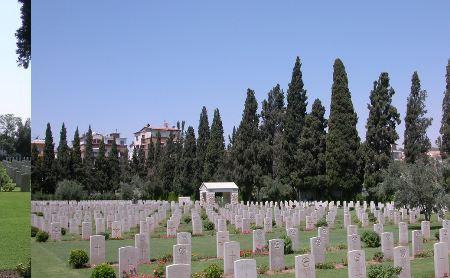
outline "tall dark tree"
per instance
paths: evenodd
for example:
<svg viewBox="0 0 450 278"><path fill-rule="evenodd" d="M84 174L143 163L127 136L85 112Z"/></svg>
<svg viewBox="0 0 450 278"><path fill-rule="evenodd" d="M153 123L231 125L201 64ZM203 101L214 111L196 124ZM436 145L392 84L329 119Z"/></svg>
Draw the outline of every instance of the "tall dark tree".
<svg viewBox="0 0 450 278"><path fill-rule="evenodd" d="M80 144L80 140L78 127L77 127L75 132L72 146L71 157L71 173L72 179L74 179L78 181L79 182L83 182L83 169L81 153Z"/></svg>
<svg viewBox="0 0 450 278"><path fill-rule="evenodd" d="M145 169L146 171L146 161L144 147L140 147L138 150L138 163L137 174L138 174L140 178L145 178L146 174Z"/></svg>
<svg viewBox="0 0 450 278"><path fill-rule="evenodd" d="M26 119L25 123L22 123L22 120L18 121L17 131L17 135L14 146L17 154L18 154L22 157L30 157L31 155L31 123L29 118L27 119Z"/></svg>
<svg viewBox="0 0 450 278"><path fill-rule="evenodd" d="M42 168L43 176L43 185L42 189L43 193L52 194L55 192L56 182L56 178L54 168L54 162L55 158L53 138L50 123L47 123L46 133L45 140L45 144L43 154Z"/></svg>
<svg viewBox="0 0 450 278"><path fill-rule="evenodd" d="M108 163L106 156L106 148L105 143L103 137L100 141L99 145L99 149L97 157L95 161L95 186L94 190L101 193L104 193L108 191L109 184L108 171L109 166Z"/></svg>
<svg viewBox="0 0 450 278"><path fill-rule="evenodd" d="M396 131L396 127L400 122L400 116L396 109L392 104L392 98L395 93L394 89L390 86L388 73L384 72L380 74L378 81L374 81L374 85L370 95L370 104L368 104L369 114L366 126L367 131L364 149L365 151L365 161L364 184L369 193L373 196L373 188L383 181L381 173L381 170L387 168L392 160L391 152L392 146L399 137Z"/></svg>
<svg viewBox="0 0 450 278"><path fill-rule="evenodd" d="M319 99L316 99L313 104L311 112L306 116L299 143L299 147L297 154L298 168L291 174L293 182L295 185L300 199L307 196L301 196L301 190L310 191L309 198L313 197L316 200L322 196L326 182L325 173L326 175L326 163L325 159L326 143L326 133L327 121L324 116L325 114L325 108Z"/></svg>
<svg viewBox="0 0 450 278"><path fill-rule="evenodd" d="M113 140L112 144L111 149L108 154L107 164L108 166L108 176L110 189L109 187L108 190L113 191L117 190L119 187L119 183L121 179L120 177L126 175L121 175L121 170L119 154L116 142L116 140ZM127 154L122 158L127 162L128 160L128 155Z"/></svg>
<svg viewBox="0 0 450 278"><path fill-rule="evenodd" d="M22 5L21 10L20 8L22 25L16 32L17 43L17 47L16 54L18 54L18 58L17 62L19 66L21 66L26 69L29 65L31 58L31 0L18 0Z"/></svg>
<svg viewBox="0 0 450 278"><path fill-rule="evenodd" d="M67 141L67 133L66 128L64 123L63 123L61 128L60 135L60 139L59 144L57 150L58 154L56 162L57 176L57 180L59 181L60 180L67 179L67 177L70 177L71 171L71 156Z"/></svg>
<svg viewBox="0 0 450 278"><path fill-rule="evenodd" d="M184 142L183 152L181 161L180 166L180 176L178 193L184 196L190 196L194 194L198 190L195 190L198 186L196 178L198 169L197 170L196 149L196 141L194 128L190 125L187 130L186 135Z"/></svg>
<svg viewBox="0 0 450 278"><path fill-rule="evenodd" d="M197 157L199 170L198 174L200 174L198 178L200 182L202 179L202 175L204 171L204 164L208 142L210 135L210 130L207 111L206 107L203 106L202 111L200 115L200 117L198 129L197 148Z"/></svg>
<svg viewBox="0 0 450 278"><path fill-rule="evenodd" d="M411 90L407 100L407 109L405 118L404 147L405 161L408 163L412 163L421 158L426 159L426 153L431 148L431 144L426 132L432 121L432 118L425 117L427 111L425 108L425 101L427 96L427 92L421 89L420 81L417 72L413 72Z"/></svg>
<svg viewBox="0 0 450 278"><path fill-rule="evenodd" d="M85 187L88 191L89 193L93 192L95 184L94 162L93 141L93 136L91 126L89 125L88 131L85 135L85 152L83 160L83 178L84 182L83 183Z"/></svg>
<svg viewBox="0 0 450 278"><path fill-rule="evenodd" d="M248 88L241 122L238 129L233 147L232 154L234 162L234 178L242 194L242 200L248 200L252 199L253 190L260 188L260 183L261 171L258 162L259 128L259 119L257 113L257 109L258 105L253 90L249 89Z"/></svg>
<svg viewBox="0 0 450 278"><path fill-rule="evenodd" d="M215 109L214 114L213 121L211 127L210 139L209 137L204 164L203 181L210 181L215 180L219 181L222 177L217 176L219 168L222 167L224 156L225 147L224 134L222 122L220 115L219 109Z"/></svg>
<svg viewBox="0 0 450 278"><path fill-rule="evenodd" d="M446 68L446 87L442 104L442 113L443 113L441 122L440 133L441 135L439 144L441 156L444 159L448 158L450 153L450 58Z"/></svg>
<svg viewBox="0 0 450 278"><path fill-rule="evenodd" d="M335 59L334 66L330 115L328 123L329 128L328 131L326 149L326 171L327 181L330 191L334 197L348 197L355 194L361 188L361 179L357 172L359 159L358 152L360 141L356 127L357 121L357 115L354 109L351 98L351 94L348 88L348 79L344 65L340 59Z"/></svg>
<svg viewBox="0 0 450 278"><path fill-rule="evenodd" d="M155 147L153 141L150 141L149 145L148 143L148 148L146 162L146 174L148 174L148 170L149 171L154 167L155 163Z"/></svg>
<svg viewBox="0 0 450 278"><path fill-rule="evenodd" d="M292 74L292 78L287 93L287 104L283 127L284 129L282 141L282 153L280 169L279 168L280 178L285 184L291 184L290 174L297 168L297 163L295 159L298 148L298 144L302 129L306 113L307 101L306 91L304 88L304 84L302 78L301 63L299 57L297 57Z"/></svg>
<svg viewBox="0 0 450 278"><path fill-rule="evenodd" d="M42 183L43 179L42 166L42 160L39 156L39 151L36 145L32 145L31 166L31 185L32 185L31 189L33 193L42 191Z"/></svg>
<svg viewBox="0 0 450 278"><path fill-rule="evenodd" d="M268 94L267 100L263 100L261 115L262 121L260 129L261 131L261 141L259 159L263 174L272 177L277 171L277 165L280 160L281 146L281 142L283 127L283 119L285 110L284 103L284 93L281 89L278 83Z"/></svg>
<svg viewBox="0 0 450 278"><path fill-rule="evenodd" d="M175 171L175 167L176 167L174 158L176 149L174 142L174 136L173 134L169 136L163 149L163 154L161 159L161 163L159 171L160 171L160 176L162 187L165 193L172 192L173 188L173 184Z"/></svg>

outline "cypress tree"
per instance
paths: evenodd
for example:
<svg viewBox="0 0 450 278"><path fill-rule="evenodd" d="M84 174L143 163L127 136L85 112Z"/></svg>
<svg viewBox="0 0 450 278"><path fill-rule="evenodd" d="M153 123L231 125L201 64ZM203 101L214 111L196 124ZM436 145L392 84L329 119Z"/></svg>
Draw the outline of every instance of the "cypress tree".
<svg viewBox="0 0 450 278"><path fill-rule="evenodd" d="M84 177L84 181L83 183L88 192L91 193L93 190L95 186L96 180L95 182L94 166L94 162L93 141L93 137L92 132L90 124L88 130L88 131L85 136L85 153L83 161Z"/></svg>
<svg viewBox="0 0 450 278"><path fill-rule="evenodd" d="M442 117L440 131L441 136L439 146L442 159L448 158L450 151L450 58L446 68L446 89L444 93L444 96L442 104Z"/></svg>
<svg viewBox="0 0 450 278"><path fill-rule="evenodd" d="M281 146L281 138L282 134L283 118L285 110L284 103L284 93L281 89L278 83L268 94L267 100L263 100L261 114L262 122L260 127L262 139L260 149L259 159L263 174L273 177L274 172L277 172L274 168L275 161L279 161Z"/></svg>
<svg viewBox="0 0 450 278"><path fill-rule="evenodd" d="M95 176L96 180L94 189L95 191L103 193L107 191L108 186L109 182L108 175L108 165L106 157L106 149L103 137L99 144L99 150L95 163L95 170L96 174Z"/></svg>
<svg viewBox="0 0 450 278"><path fill-rule="evenodd" d="M153 142L152 140L148 146L148 149L146 163L146 174L148 174L148 171L152 169L155 163L154 164L155 154L155 147Z"/></svg>
<svg viewBox="0 0 450 278"><path fill-rule="evenodd" d="M42 160L39 156L39 151L36 145L32 145L31 156L31 183L32 187L31 189L33 193L42 191L42 180L43 176L42 171Z"/></svg>
<svg viewBox="0 0 450 278"><path fill-rule="evenodd" d="M247 92L242 119L236 134L232 152L234 167L234 178L240 188L243 200L250 200L252 197L252 192L255 187L259 188L258 179L261 176L257 169L258 161L259 119L257 113L257 107L258 105L253 90L248 89Z"/></svg>
<svg viewBox="0 0 450 278"><path fill-rule="evenodd" d="M160 178L163 189L165 193L172 192L173 188L173 182L174 178L175 168L176 167L174 157L175 153L174 136L172 133L167 140L163 150L163 155L161 161L161 165L159 170L160 172Z"/></svg>
<svg viewBox="0 0 450 278"><path fill-rule="evenodd" d="M224 133L221 119L219 109L215 109L214 114L213 121L211 127L211 131L210 136L207 147L205 158L203 177L203 181L219 180L222 178L217 175L219 169L222 165L224 156L225 146L224 137Z"/></svg>
<svg viewBox="0 0 450 278"><path fill-rule="evenodd" d="M70 150L67 143L67 133L64 122L61 128L60 135L60 139L57 151L58 151L58 154L56 162L57 170L57 180L61 180L65 179L70 176L71 171L70 168L71 159L70 154Z"/></svg>
<svg viewBox="0 0 450 278"><path fill-rule="evenodd" d="M365 156L364 185L371 195L372 193L370 189L376 186L383 181L380 170L387 168L392 159L391 152L392 146L399 137L396 131L396 127L400 122L400 116L396 109L392 104L392 98L395 93L394 89L390 86L388 73L384 72L380 74L378 81L374 81L374 85L370 95L370 104L368 104L369 114L366 126L366 138L364 146Z"/></svg>
<svg viewBox="0 0 450 278"><path fill-rule="evenodd" d="M137 174L138 174L140 178L145 178L146 174L145 171L146 167L145 166L146 164L144 147L140 147L138 151L138 163Z"/></svg>
<svg viewBox="0 0 450 278"><path fill-rule="evenodd" d="M157 131L156 135L155 152L154 158L155 164L155 166L158 165L161 159L161 151L162 153L161 144L161 135L159 131Z"/></svg>
<svg viewBox="0 0 450 278"><path fill-rule="evenodd" d="M72 179L74 179L78 181L79 182L83 182L83 175L82 173L83 169L81 153L80 144L80 140L78 127L77 126L74 136L73 144L71 154L71 173Z"/></svg>
<svg viewBox="0 0 450 278"><path fill-rule="evenodd" d="M119 153L117 147L116 140L113 140L110 152L108 154L107 164L108 166L108 178L109 182L107 183L112 187L107 189L112 191L116 191L119 187L120 177L123 176L127 176L125 175L121 175L121 169L119 157ZM125 162L128 162L128 156L126 153L123 158Z"/></svg>
<svg viewBox="0 0 450 278"><path fill-rule="evenodd" d="M187 130L185 139L184 144L182 157L180 165L180 179L179 183L180 187L178 190L179 193L184 196L190 196L194 194L198 185L196 178L197 165L196 154L196 141L194 128L190 125Z"/></svg>
<svg viewBox="0 0 450 278"><path fill-rule="evenodd" d="M140 174L139 173L139 162L138 149L140 148L135 146L133 149L131 161L130 160L131 168L131 174L132 176Z"/></svg>
<svg viewBox="0 0 450 278"><path fill-rule="evenodd" d="M54 150L54 146L52 133L50 123L47 123L46 133L45 140L45 144L43 154L42 173L43 171L43 192L49 194L54 194L56 185L56 180L54 168L55 168L54 163L55 157Z"/></svg>
<svg viewBox="0 0 450 278"><path fill-rule="evenodd" d="M407 109L405 119L404 144L404 149L405 161L408 163L413 163L419 159L426 159L426 154L431 146L430 141L426 133L427 128L431 125L432 119L425 117L427 111L425 108L425 103L427 92L421 89L420 81L417 72L413 72L411 90L407 100Z"/></svg>
<svg viewBox="0 0 450 278"><path fill-rule="evenodd" d="M357 171L358 167L358 161L359 137L356 129L357 119L357 115L354 110L351 98L351 94L348 88L348 80L344 65L340 59L335 59L334 66L330 114L328 123L329 127L328 131L326 149L326 170L327 182L332 194L336 194L340 197L349 197L358 190L360 189L361 181Z"/></svg>
<svg viewBox="0 0 450 278"><path fill-rule="evenodd" d="M304 88L304 84L302 78L301 63L299 57L297 57L293 70L290 84L287 93L287 104L283 127L284 129L282 141L282 148L281 153L282 153L280 169L280 177L283 182L287 184L291 183L290 175L297 167L295 158L298 148L298 144L302 129L306 113L307 101L306 91Z"/></svg>
<svg viewBox="0 0 450 278"><path fill-rule="evenodd" d="M324 116L325 114L325 108L319 99L316 99L313 104L311 112L306 115L303 130L299 142L299 148L297 154L298 167L292 174L294 183L297 187L297 191L304 190L310 191L314 195L315 199L321 195L319 193L323 192L326 181L325 175L326 171L325 153L326 149L326 133L327 121Z"/></svg>
<svg viewBox="0 0 450 278"><path fill-rule="evenodd" d="M204 171L204 164L208 142L210 135L209 121L208 120L207 110L205 106L203 106L200 116L198 131L197 148L197 157L199 170L198 173L198 180L201 181L202 179L202 175Z"/></svg>

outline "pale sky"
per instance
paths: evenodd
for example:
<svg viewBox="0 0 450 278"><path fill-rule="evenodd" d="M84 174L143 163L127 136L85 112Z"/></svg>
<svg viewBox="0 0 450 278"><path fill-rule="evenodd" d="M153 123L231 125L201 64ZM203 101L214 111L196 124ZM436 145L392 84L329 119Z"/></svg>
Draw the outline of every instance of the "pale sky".
<svg viewBox="0 0 450 278"><path fill-rule="evenodd" d="M20 15L20 4L15 0L2 0L0 3L0 114L14 114L22 118L29 118L31 115L31 66L26 70L16 65L17 56L15 52L16 48L16 42L15 33L21 24Z"/></svg>

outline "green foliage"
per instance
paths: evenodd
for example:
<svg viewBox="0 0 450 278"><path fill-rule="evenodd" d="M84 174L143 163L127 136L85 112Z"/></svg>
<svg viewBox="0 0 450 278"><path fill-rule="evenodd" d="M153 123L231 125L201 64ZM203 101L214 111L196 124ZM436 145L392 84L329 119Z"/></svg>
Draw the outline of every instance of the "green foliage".
<svg viewBox="0 0 450 278"><path fill-rule="evenodd" d="M265 272L269 271L269 267L266 265L260 265L258 266L257 267L257 273L261 275L267 273Z"/></svg>
<svg viewBox="0 0 450 278"><path fill-rule="evenodd" d="M97 265L94 269L91 275L91 278L116 278L116 275L113 267L110 265L106 263L102 263L104 264Z"/></svg>
<svg viewBox="0 0 450 278"><path fill-rule="evenodd" d="M31 278L31 259L29 259L27 264L25 265L21 263L16 266L16 271L19 273L20 277L27 278Z"/></svg>
<svg viewBox="0 0 450 278"><path fill-rule="evenodd" d="M205 269L204 270L205 278L222 278L224 274L224 272L222 268L216 264L211 264Z"/></svg>
<svg viewBox="0 0 450 278"><path fill-rule="evenodd" d="M207 231L211 231L214 230L214 223L208 220L204 220L203 223L203 229Z"/></svg>
<svg viewBox="0 0 450 278"><path fill-rule="evenodd" d="M388 278L397 278L401 271L401 267L394 267L390 265L370 265L368 269L367 277L370 278L381 278L379 277Z"/></svg>
<svg viewBox="0 0 450 278"><path fill-rule="evenodd" d="M219 110L215 109L212 123L211 128L210 136L206 150L203 172L203 180L208 181L221 180L221 177L218 176L218 171L224 158L225 147L224 134L222 123Z"/></svg>
<svg viewBox="0 0 450 278"><path fill-rule="evenodd" d="M367 213L367 214L369 222L373 223L377 223L377 219L374 214L370 211L368 212Z"/></svg>
<svg viewBox="0 0 450 278"><path fill-rule="evenodd" d="M47 232L43 231L39 231L36 235L36 241L39 242L46 242L48 240L49 236L49 234Z"/></svg>
<svg viewBox="0 0 450 278"><path fill-rule="evenodd" d="M413 72L411 90L407 100L407 109L405 118L404 145L404 149L405 161L408 163L413 163L419 159L424 159L427 157L426 152L430 149L431 145L430 141L426 134L427 128L431 125L432 119L425 117L427 111L425 108L425 101L427 96L427 92L421 89L420 81L417 72Z"/></svg>
<svg viewBox="0 0 450 278"><path fill-rule="evenodd" d="M198 136L196 149L197 153L197 167L198 165L197 177L198 181L201 181L201 176L204 171L204 166L206 154L208 143L210 136L210 130L208 118L207 110L205 106L203 106L200 116L198 130Z"/></svg>
<svg viewBox="0 0 450 278"><path fill-rule="evenodd" d="M442 104L442 115L440 131L441 135L437 143L438 147L439 146L442 159L448 158L450 151L450 58L446 67L446 88L443 99Z"/></svg>
<svg viewBox="0 0 450 278"><path fill-rule="evenodd" d="M107 240L110 238L110 233L106 231L100 235L102 235L106 238L104 239Z"/></svg>
<svg viewBox="0 0 450 278"><path fill-rule="evenodd" d="M2 163L0 163L0 191L10 192L13 191L16 185L8 175Z"/></svg>
<svg viewBox="0 0 450 278"><path fill-rule="evenodd" d="M281 183L279 180L272 178L269 176L264 176L261 178L262 186L260 193L261 199L264 200L279 201L291 199L292 196L295 195L291 187L286 184Z"/></svg>
<svg viewBox="0 0 450 278"><path fill-rule="evenodd" d="M285 255L294 253L293 252L292 245L292 241L290 237L288 236L286 232L285 232L281 235L280 240L281 238L284 242L284 253Z"/></svg>
<svg viewBox="0 0 450 278"><path fill-rule="evenodd" d="M165 268L164 264L158 263L158 265L154 268L153 272L153 276L156 278L160 278L164 277L165 273Z"/></svg>
<svg viewBox="0 0 450 278"><path fill-rule="evenodd" d="M65 228L61 228L61 235L65 235L66 233L66 229Z"/></svg>
<svg viewBox="0 0 450 278"><path fill-rule="evenodd" d="M378 252L375 252L372 259L377 262L381 262L380 263L382 262L384 258L384 254L380 251L376 251Z"/></svg>
<svg viewBox="0 0 450 278"><path fill-rule="evenodd" d="M60 200L75 200L79 201L85 199L86 195L81 184L76 181L72 180L65 180L58 182L55 194L56 198Z"/></svg>
<svg viewBox="0 0 450 278"><path fill-rule="evenodd" d="M365 245L366 247L373 248L379 247L381 245L380 238L380 237L376 232L372 231L364 231L361 236L361 241L366 244Z"/></svg>
<svg viewBox="0 0 450 278"><path fill-rule="evenodd" d="M437 238L435 239L439 241L440 239L439 231L436 231L434 234L434 237Z"/></svg>
<svg viewBox="0 0 450 278"><path fill-rule="evenodd" d="M31 237L36 237L36 235L39 231L39 229L37 227L31 226Z"/></svg>
<svg viewBox="0 0 450 278"><path fill-rule="evenodd" d="M334 65L333 79L330 114L328 124L328 130L326 148L326 170L327 182L330 190L339 192L340 197L351 195L359 191L361 183L361 179L358 168L358 153L360 140L356 129L357 117L351 98L351 94L348 88L348 80L344 65L340 59L336 59Z"/></svg>
<svg viewBox="0 0 450 278"><path fill-rule="evenodd" d="M27 69L31 60L31 0L18 0L22 5L20 10L21 16L21 24L20 28L16 31L15 35L17 40L17 48L16 53L18 57L17 61L18 65L26 69Z"/></svg>
<svg viewBox="0 0 450 278"><path fill-rule="evenodd" d="M74 268L81 268L86 264L88 263L89 259L88 255L87 254L84 250L78 249L74 249L70 251L69 260L69 265L73 267Z"/></svg>
<svg viewBox="0 0 450 278"><path fill-rule="evenodd" d="M324 227L328 226L328 224L325 217L324 217L320 219L319 219L315 225L317 227L322 227L326 226Z"/></svg>
<svg viewBox="0 0 450 278"><path fill-rule="evenodd" d="M185 215L182 220L183 222L187 224L191 222L191 216L189 215Z"/></svg>
<svg viewBox="0 0 450 278"><path fill-rule="evenodd" d="M169 192L167 200L170 202L173 201L178 201L178 195L174 192Z"/></svg>
<svg viewBox="0 0 450 278"><path fill-rule="evenodd" d="M392 104L392 98L395 93L394 89L390 86L388 73L384 72L380 74L378 81L375 80L373 89L370 94L370 104L368 105L369 113L366 126L367 128L365 144L365 176L364 181L365 187L369 189L374 187L382 181L381 169L386 169L391 161L391 147L399 137L396 131L396 127L400 122L400 116L396 109Z"/></svg>
<svg viewBox="0 0 450 278"><path fill-rule="evenodd" d="M318 263L315 265L316 269L335 269L335 267L333 263L331 262L328 262L324 263Z"/></svg>
<svg viewBox="0 0 450 278"><path fill-rule="evenodd" d="M418 207L424 215L426 220L430 220L432 212L438 213L449 204L450 196L446 192L444 185L443 174L443 169L449 165L446 163L440 163L431 159L426 163L420 159L413 163L394 163L384 172L385 180L377 188L377 194L380 196L393 193L396 206L401 207Z"/></svg>

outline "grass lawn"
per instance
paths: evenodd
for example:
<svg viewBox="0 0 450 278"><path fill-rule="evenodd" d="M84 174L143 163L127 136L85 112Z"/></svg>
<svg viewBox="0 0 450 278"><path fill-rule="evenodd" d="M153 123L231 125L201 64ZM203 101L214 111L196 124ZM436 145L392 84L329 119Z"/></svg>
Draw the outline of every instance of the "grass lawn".
<svg viewBox="0 0 450 278"><path fill-rule="evenodd" d="M26 192L0 192L0 270L10 269L14 269L19 263L26 264L30 256L30 245L29 241L30 233L30 193Z"/></svg>
<svg viewBox="0 0 450 278"><path fill-rule="evenodd" d="M70 249L82 249L89 253L89 241L82 241L80 236L64 235L61 242L36 243L32 238L32 276L45 278L50 277L89 277L92 270L88 268L79 270L70 269L67 262ZM210 231L207 235L192 238L192 272L201 271L210 264L215 263L223 267L223 261L215 259L216 251L216 240ZM342 226L343 211L339 208L335 229L330 230L330 249L326 253L326 262L332 262L339 265L346 260L346 249L337 249L338 245L346 244L346 232ZM411 261L411 265L413 277L434 277L432 249L435 242L434 233L439 226L434 218L431 227L432 240L423 244L430 257L418 258ZM152 235L150 246L151 259L156 259L172 252L172 246L177 239L160 238L165 234L165 229L162 225ZM135 229L125 235L123 240L107 240L106 245L106 260L116 265L118 260L118 248L123 246L134 245L133 235L137 233ZM317 231L300 231L300 243L303 251L285 256L286 266L290 269L294 269L294 257L299 254L309 252L309 238L317 235ZM337 269L316 269L317 277L347 277L347 267ZM240 242L241 250L252 250L252 235L230 234L230 240ZM158 263L153 263L139 266L139 273L150 273ZM364 248L367 261L371 261L374 254L382 248ZM398 229L396 225L385 224L384 230L394 232L395 242L398 242ZM266 240L278 238L284 230L278 227L274 232L266 234ZM258 267L263 265L268 266L268 256L255 256ZM191 225L182 223L178 231L191 231ZM277 274L276 277L295 277L292 270L285 273ZM409 225L409 239L411 240L411 230L420 229L420 225ZM358 233L360 234L367 229L358 228ZM393 265L392 261L383 263ZM267 275L261 275L257 277L270 277Z"/></svg>

